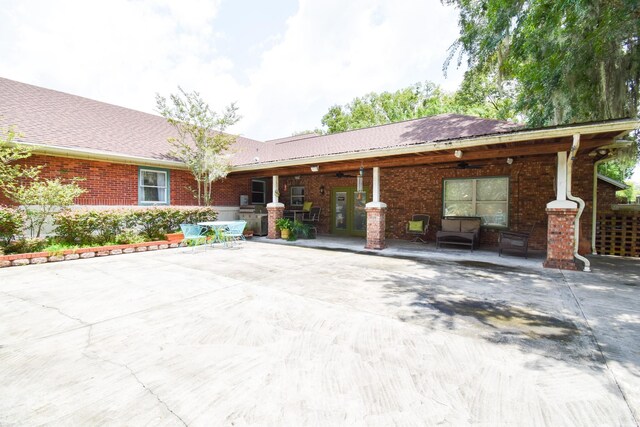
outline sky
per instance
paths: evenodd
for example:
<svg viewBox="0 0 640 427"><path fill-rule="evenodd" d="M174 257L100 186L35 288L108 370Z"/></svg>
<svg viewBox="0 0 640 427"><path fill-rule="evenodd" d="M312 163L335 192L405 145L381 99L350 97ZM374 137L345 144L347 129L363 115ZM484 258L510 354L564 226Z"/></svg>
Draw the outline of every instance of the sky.
<svg viewBox="0 0 640 427"><path fill-rule="evenodd" d="M431 81L452 92L460 85L465 67L451 66L445 78L442 68L448 49L458 36L457 9L435 0L110 0L0 0L0 76L11 79L155 114L155 95L176 93L179 86L188 91L198 91L216 112L235 101L242 119L228 131L263 141L321 127L321 119L331 106L341 104L371 92L394 91L418 82ZM632 179L640 183L640 165Z"/></svg>
<svg viewBox="0 0 640 427"><path fill-rule="evenodd" d="M442 6L439 0L321 0L119 0L101 1L79 0L0 0L0 76L11 79L155 114L155 93L167 96L181 87L187 91L198 91L217 112L236 101L242 119L230 131L259 140L273 139L320 127L322 117L332 105L346 103L369 92L394 91L420 81L433 81L448 90L456 90L465 71L452 66L446 79L441 68L449 47L458 36L456 8Z"/></svg>

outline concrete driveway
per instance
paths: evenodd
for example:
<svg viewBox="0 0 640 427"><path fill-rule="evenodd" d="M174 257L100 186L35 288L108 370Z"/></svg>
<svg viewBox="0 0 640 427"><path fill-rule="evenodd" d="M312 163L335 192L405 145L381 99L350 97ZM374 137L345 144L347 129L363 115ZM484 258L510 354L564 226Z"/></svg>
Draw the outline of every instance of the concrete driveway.
<svg viewBox="0 0 640 427"><path fill-rule="evenodd" d="M440 425L636 425L640 411L640 261L598 259L591 274L541 269L538 262L509 260L509 266L457 256L451 259L399 258L250 242L240 249L196 251L178 249L0 270L0 425L62 424L67 425Z"/></svg>

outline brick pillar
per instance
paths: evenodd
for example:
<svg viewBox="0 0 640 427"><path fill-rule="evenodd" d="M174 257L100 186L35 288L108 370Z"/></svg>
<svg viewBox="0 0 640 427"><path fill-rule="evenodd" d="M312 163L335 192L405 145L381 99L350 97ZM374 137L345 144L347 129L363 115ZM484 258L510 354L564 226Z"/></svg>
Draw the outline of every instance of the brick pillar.
<svg viewBox="0 0 640 427"><path fill-rule="evenodd" d="M267 238L271 239L275 239L280 238L280 231L276 229L276 220L283 217L284 209L284 204L280 203L267 203L268 221L268 234Z"/></svg>
<svg viewBox="0 0 640 427"><path fill-rule="evenodd" d="M547 268L555 268L569 270L577 270L574 258L574 221L577 214L577 209L569 208L547 208L546 210L548 217L547 246L547 257L543 265Z"/></svg>
<svg viewBox="0 0 640 427"><path fill-rule="evenodd" d="M385 248L385 225L386 205L383 203L369 203L365 209L367 214L366 244L365 249L375 249L379 250ZM370 205L380 205L378 206L368 206Z"/></svg>

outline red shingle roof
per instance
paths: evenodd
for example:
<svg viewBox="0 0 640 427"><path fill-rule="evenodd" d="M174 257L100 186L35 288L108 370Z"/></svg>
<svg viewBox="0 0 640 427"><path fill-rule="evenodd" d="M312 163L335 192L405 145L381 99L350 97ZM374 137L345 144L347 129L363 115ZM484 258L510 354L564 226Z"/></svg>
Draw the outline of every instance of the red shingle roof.
<svg viewBox="0 0 640 427"><path fill-rule="evenodd" d="M256 156L260 162L269 162L285 160L308 158L337 154L361 152L378 149L392 148L417 144L431 143L501 133L511 132L521 128L521 125L501 121L454 114L443 114L433 116L361 129L327 135L311 137L304 135L296 139L286 138L257 147L253 157L237 156L234 162L236 166L253 163Z"/></svg>
<svg viewBox="0 0 640 427"><path fill-rule="evenodd" d="M100 151L154 159L171 159L168 155L171 147L167 141L169 137L176 136L175 130L163 117L137 111L61 92L0 78L0 122L3 126L14 125L23 136L20 140L33 144ZM250 145L262 143L239 137L239 145L246 143Z"/></svg>
<svg viewBox="0 0 640 427"><path fill-rule="evenodd" d="M169 159L170 146L166 139L175 135L175 130L161 117L65 93L0 78L0 122L3 126L15 125L24 136L23 141L35 144L106 152L117 154L162 160ZM434 116L323 136L303 135L262 142L238 136L232 161L235 166L358 152L457 139L514 131L520 126L502 121L452 114Z"/></svg>

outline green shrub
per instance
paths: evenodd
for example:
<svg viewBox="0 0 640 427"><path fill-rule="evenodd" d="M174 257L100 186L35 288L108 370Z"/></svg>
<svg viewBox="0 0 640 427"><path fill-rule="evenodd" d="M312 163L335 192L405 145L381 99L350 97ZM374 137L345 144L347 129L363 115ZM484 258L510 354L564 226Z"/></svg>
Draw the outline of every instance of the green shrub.
<svg viewBox="0 0 640 427"><path fill-rule="evenodd" d="M0 206L0 246L8 246L14 238L22 234L22 231L25 224L25 216L23 211L12 208Z"/></svg>
<svg viewBox="0 0 640 427"><path fill-rule="evenodd" d="M89 210L60 212L54 219L55 231L58 241L66 244L89 245L93 244L100 245L111 242L115 242L119 244L134 243L151 240L163 240L167 233L179 230L180 223L193 223L216 220L217 215L214 209L208 207L186 208L160 207L139 209Z"/></svg>
<svg viewBox="0 0 640 427"><path fill-rule="evenodd" d="M145 241L145 238L137 233L135 230L130 229L126 229L121 232L114 237L113 242L114 243L119 245L124 244L141 243Z"/></svg>
<svg viewBox="0 0 640 427"><path fill-rule="evenodd" d="M24 239L24 238L12 242L4 248L4 254L18 254L25 253L38 252L42 251L48 244L46 239L36 238Z"/></svg>

